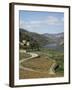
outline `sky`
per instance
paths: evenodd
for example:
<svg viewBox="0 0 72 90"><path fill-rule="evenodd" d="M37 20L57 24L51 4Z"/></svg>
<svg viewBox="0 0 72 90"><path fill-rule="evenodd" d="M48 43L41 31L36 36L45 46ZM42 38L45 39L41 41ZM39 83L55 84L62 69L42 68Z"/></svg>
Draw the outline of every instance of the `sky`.
<svg viewBox="0 0 72 90"><path fill-rule="evenodd" d="M42 11L44 12L40 11L42 12L38 11L40 12L36 11L37 12L33 11L28 11L20 10L19 13L19 27L27 30L31 32L35 32L40 34L49 33L53 33L51 34L55 33L59 33L64 32L64 13L60 12L46 12Z"/></svg>

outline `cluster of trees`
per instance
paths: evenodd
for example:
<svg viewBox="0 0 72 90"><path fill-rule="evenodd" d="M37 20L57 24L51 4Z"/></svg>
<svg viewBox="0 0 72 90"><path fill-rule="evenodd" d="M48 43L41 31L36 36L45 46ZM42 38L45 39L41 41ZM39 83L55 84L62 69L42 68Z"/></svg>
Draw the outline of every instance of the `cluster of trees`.
<svg viewBox="0 0 72 90"><path fill-rule="evenodd" d="M37 41L32 41L30 45L30 49L35 50L40 50L40 46Z"/></svg>

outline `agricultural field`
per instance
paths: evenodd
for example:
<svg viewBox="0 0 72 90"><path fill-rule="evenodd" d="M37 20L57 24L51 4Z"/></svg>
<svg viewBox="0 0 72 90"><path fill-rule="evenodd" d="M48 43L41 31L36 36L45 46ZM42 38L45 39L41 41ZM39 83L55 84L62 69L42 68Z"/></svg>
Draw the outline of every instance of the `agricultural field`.
<svg viewBox="0 0 72 90"><path fill-rule="evenodd" d="M26 60L19 64L24 68L22 69L21 67L19 71L21 72L19 72L20 74L19 78L21 79L34 78L41 78L56 77L63 77L64 75L63 76L64 72L64 56L63 52L58 51L50 49L44 48L43 48L39 51L34 51L36 52L33 51L32 53L35 53L39 55L40 56L32 59ZM57 67L56 67L54 72L56 73L53 74L49 74L50 70L51 67L53 63L56 63ZM27 58L25 56L27 56L26 54L23 56L21 52L20 58ZM28 56L29 57L29 54Z"/></svg>

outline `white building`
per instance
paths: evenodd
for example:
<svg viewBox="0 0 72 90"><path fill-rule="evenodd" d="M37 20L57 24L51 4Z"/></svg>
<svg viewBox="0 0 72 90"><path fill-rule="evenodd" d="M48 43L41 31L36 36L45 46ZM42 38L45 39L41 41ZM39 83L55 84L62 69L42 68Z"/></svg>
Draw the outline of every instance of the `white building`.
<svg viewBox="0 0 72 90"><path fill-rule="evenodd" d="M31 44L28 42L25 44L28 46Z"/></svg>
<svg viewBox="0 0 72 90"><path fill-rule="evenodd" d="M22 44L26 44L26 40L21 41L24 43Z"/></svg>

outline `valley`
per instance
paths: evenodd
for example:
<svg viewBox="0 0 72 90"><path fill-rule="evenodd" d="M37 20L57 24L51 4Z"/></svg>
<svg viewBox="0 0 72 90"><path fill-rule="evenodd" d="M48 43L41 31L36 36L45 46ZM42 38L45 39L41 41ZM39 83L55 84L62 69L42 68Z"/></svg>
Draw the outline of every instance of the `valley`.
<svg viewBox="0 0 72 90"><path fill-rule="evenodd" d="M24 52L19 52L19 59L21 63L18 65L20 66L19 71L19 78L22 79L37 78L42 78L57 77L63 77L64 75L64 45L63 47L64 43L64 33L62 32L63 33L53 34L41 34L33 32L29 32L28 30L20 29L19 32L20 35L18 36L20 36L19 41L20 42L19 47L19 51L24 50L26 51ZM38 55L38 56L31 58L33 56L29 53L32 53ZM29 45L27 45L25 44L29 43Z"/></svg>

